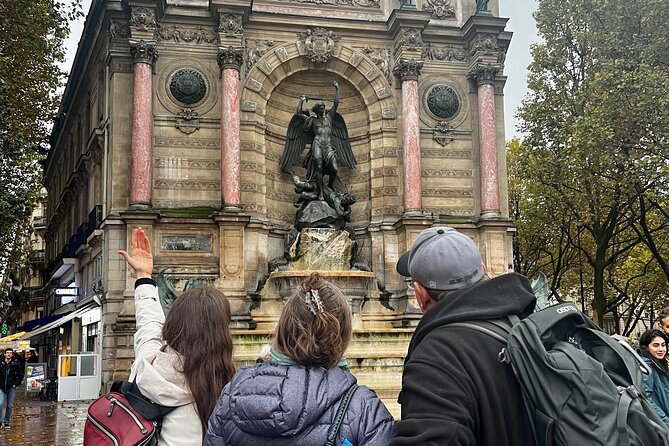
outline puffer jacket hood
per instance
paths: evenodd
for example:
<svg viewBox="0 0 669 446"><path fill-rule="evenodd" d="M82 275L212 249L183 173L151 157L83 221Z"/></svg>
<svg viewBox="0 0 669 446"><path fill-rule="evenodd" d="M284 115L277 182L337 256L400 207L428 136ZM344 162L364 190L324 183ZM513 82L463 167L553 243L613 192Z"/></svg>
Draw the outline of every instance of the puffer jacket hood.
<svg viewBox="0 0 669 446"><path fill-rule="evenodd" d="M338 407L340 398L356 381L354 376L336 367L328 370L317 367L287 366L264 363L239 370L230 383L226 386L210 419L205 445L217 446L228 445L254 445L323 444ZM392 417L374 393L361 385L354 393L340 430L340 438L348 438L354 445L385 445L390 439L394 430Z"/></svg>
<svg viewBox="0 0 669 446"><path fill-rule="evenodd" d="M536 304L536 300L527 277L514 273L509 273L489 280L485 280L473 285L451 293L423 315L409 346L409 353L420 343L425 336L437 328L456 322L479 320L494 320L510 315L517 315L521 320L533 312Z"/></svg>

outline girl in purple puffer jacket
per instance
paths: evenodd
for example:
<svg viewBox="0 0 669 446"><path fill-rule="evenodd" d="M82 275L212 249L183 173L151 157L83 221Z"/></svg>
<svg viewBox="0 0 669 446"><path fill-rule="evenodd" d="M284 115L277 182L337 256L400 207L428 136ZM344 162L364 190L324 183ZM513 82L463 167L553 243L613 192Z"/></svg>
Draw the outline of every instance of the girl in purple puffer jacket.
<svg viewBox="0 0 669 446"><path fill-rule="evenodd" d="M269 361L239 370L230 383L226 385L210 418L204 446L287 445L323 445L338 408L340 399L357 380L348 371L342 356L352 336L351 311L345 297L335 285L324 281L317 273L312 273L287 302L279 319ZM375 393L363 385L354 392L345 415L335 445L386 446L394 433L394 419Z"/></svg>

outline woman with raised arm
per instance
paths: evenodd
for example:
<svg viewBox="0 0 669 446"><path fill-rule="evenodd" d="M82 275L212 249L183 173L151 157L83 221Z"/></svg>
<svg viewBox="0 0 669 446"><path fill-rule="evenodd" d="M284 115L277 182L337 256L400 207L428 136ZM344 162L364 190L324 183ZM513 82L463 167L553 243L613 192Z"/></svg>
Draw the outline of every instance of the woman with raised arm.
<svg viewBox="0 0 669 446"><path fill-rule="evenodd" d="M346 299L336 286L323 280L317 273L312 273L288 300L283 309L276 329L269 360L240 370L226 386L210 419L205 439L205 446L235 446L324 445L329 432L333 434L333 445L379 446L388 444L394 432L393 418L375 393L363 386L357 387L355 377L348 372L343 354L352 336L351 311ZM342 413L342 420L338 433L332 428L344 395L351 395L348 407Z"/></svg>
<svg viewBox="0 0 669 446"><path fill-rule="evenodd" d="M132 365L130 380L135 382L143 395L155 403L165 406L176 407L163 418L159 441L160 446L201 445L208 421L223 387L229 382L235 370L232 359L232 341L228 327L231 317L229 302L222 292L210 287L194 287L183 293L173 302L167 315L163 312L155 283L151 277L153 270L153 259L149 240L142 228L138 228L133 231L131 255L124 251L119 252L136 273L135 292L136 332L134 336L135 360Z"/></svg>

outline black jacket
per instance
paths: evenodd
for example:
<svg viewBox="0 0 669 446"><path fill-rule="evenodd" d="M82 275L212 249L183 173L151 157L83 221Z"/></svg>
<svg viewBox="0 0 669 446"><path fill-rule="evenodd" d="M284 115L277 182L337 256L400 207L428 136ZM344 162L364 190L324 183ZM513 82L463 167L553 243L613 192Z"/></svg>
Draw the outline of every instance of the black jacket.
<svg viewBox="0 0 669 446"><path fill-rule="evenodd" d="M24 374L24 367L23 362L18 360L16 356L8 363L5 362L4 358L0 358L0 390L5 391L13 386L17 386L22 382Z"/></svg>
<svg viewBox="0 0 669 446"><path fill-rule="evenodd" d="M518 383L510 366L499 362L497 356L504 345L490 336L467 327L449 327L450 322L497 319L512 314L524 319L535 308L535 298L527 279L517 274L507 274L452 293L426 312L413 335L405 361L401 392L398 400L401 405L401 420L397 426L395 437L390 446L419 445L525 446L534 444L533 435Z"/></svg>

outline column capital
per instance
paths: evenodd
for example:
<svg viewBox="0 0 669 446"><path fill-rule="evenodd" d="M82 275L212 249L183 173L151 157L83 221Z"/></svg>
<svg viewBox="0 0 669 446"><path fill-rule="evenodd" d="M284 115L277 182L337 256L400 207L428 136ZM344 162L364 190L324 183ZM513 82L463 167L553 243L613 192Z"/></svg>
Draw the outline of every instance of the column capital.
<svg viewBox="0 0 669 446"><path fill-rule="evenodd" d="M424 64L424 62L420 60L411 59L407 59L401 58L393 69L393 73L399 77L402 82L406 80L418 80L419 77Z"/></svg>
<svg viewBox="0 0 669 446"><path fill-rule="evenodd" d="M151 65L156 61L159 55L157 50L155 41L147 41L142 40L138 41L129 41L131 55L133 60L133 64L140 63L145 63Z"/></svg>
<svg viewBox="0 0 669 446"><path fill-rule="evenodd" d="M243 50L240 48L236 48L232 46L226 47L220 47L218 52L218 56L217 58L219 66L221 70L228 69L234 69L239 71L243 63Z"/></svg>
<svg viewBox="0 0 669 446"><path fill-rule="evenodd" d="M499 71L501 71L501 67L497 64L485 63L479 63L470 69L467 76L469 80L473 80L478 86L486 84L493 84L496 78Z"/></svg>

